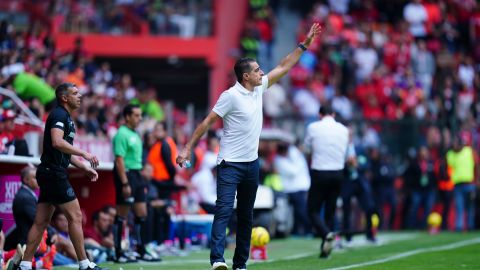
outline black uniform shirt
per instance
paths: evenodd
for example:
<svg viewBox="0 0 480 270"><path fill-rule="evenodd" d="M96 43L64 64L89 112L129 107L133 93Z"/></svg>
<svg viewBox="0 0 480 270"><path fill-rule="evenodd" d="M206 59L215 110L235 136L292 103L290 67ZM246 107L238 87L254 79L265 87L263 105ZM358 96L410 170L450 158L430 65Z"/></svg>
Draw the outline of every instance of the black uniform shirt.
<svg viewBox="0 0 480 270"><path fill-rule="evenodd" d="M56 128L60 129L64 131L63 139L72 145L73 145L73 142L75 134L75 125L68 112L65 108L61 106L57 106L50 114L47 119L45 126L43 146L43 152L41 158L41 164L47 166L57 168L65 168L69 167L71 155L62 152L53 147L52 142L51 133L51 129Z"/></svg>

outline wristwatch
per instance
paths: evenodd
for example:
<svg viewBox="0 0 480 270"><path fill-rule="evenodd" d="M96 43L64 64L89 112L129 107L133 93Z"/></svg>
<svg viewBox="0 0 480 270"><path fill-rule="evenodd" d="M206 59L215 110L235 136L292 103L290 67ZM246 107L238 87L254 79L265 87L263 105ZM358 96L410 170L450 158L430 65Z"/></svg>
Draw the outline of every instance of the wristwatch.
<svg viewBox="0 0 480 270"><path fill-rule="evenodd" d="M302 43L299 43L298 46L300 48L304 51L308 50L307 49L307 47L305 47Z"/></svg>

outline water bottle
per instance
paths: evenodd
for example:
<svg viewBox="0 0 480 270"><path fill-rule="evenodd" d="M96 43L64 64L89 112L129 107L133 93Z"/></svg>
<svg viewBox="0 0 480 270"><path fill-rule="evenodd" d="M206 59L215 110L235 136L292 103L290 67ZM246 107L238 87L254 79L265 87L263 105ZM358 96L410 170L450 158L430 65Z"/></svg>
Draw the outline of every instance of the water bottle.
<svg viewBox="0 0 480 270"><path fill-rule="evenodd" d="M191 166L191 162L188 160L186 160L182 163L183 167L188 168L192 167Z"/></svg>

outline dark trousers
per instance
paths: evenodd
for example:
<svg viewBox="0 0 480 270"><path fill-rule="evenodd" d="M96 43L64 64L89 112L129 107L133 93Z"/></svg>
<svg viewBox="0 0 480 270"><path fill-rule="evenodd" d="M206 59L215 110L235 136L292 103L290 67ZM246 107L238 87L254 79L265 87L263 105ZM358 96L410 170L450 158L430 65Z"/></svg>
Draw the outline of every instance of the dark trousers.
<svg viewBox="0 0 480 270"><path fill-rule="evenodd" d="M311 184L308 195L307 206L310 219L317 233L320 237L325 238L328 233L332 231L334 223L334 219L336 207L336 202L341 190L342 181L344 177L343 170L335 171L323 171L311 170ZM324 217L322 218L320 211L324 208Z"/></svg>
<svg viewBox="0 0 480 270"><path fill-rule="evenodd" d="M373 240L373 233L372 226L371 217L374 213L374 202L372 196L371 188L366 180L362 178L357 178L359 179L353 180L348 179L343 182L342 190L341 194L343 203L342 205L343 211L343 229L346 236L346 240L350 241L352 237L351 222L351 201L352 197L356 197L362 209L364 210L366 219L366 233L367 239Z"/></svg>
<svg viewBox="0 0 480 270"><path fill-rule="evenodd" d="M396 197L395 190L393 185L384 185L380 183L376 184L372 184L375 204L380 220L380 227L388 229L394 229L394 223L396 215ZM389 217L387 223L385 216L384 209L385 205L389 205L390 209Z"/></svg>
<svg viewBox="0 0 480 270"><path fill-rule="evenodd" d="M451 203L453 196L453 192L450 190L439 190L438 194L438 198L440 202L442 205L442 222L441 226L442 230L448 230L449 228L448 223Z"/></svg>
<svg viewBox="0 0 480 270"><path fill-rule="evenodd" d="M435 190L432 188L428 189L416 189L412 191L411 196L411 203L410 207L408 211L407 222L406 224L408 229L421 229L426 228L428 215L430 214L435 202ZM418 220L418 211L422 206L423 210L422 216L420 220Z"/></svg>
<svg viewBox="0 0 480 270"><path fill-rule="evenodd" d="M311 232L311 228L310 221L308 217L307 208L307 191L296 191L298 192L287 193L289 202L293 207L294 213L294 221L293 234L299 235L303 235L307 234Z"/></svg>
<svg viewBox="0 0 480 270"><path fill-rule="evenodd" d="M252 224L253 222L253 208L259 181L259 162L256 160L251 162L228 162L222 161L217 168L217 196L214 219L212 229L211 250L210 257L211 265L215 262L225 262L224 255L226 236L226 229L233 211L235 196L237 191L237 219L238 225L236 239L236 246L233 261L233 269L240 268L238 269L246 268L246 263L248 259L250 246Z"/></svg>

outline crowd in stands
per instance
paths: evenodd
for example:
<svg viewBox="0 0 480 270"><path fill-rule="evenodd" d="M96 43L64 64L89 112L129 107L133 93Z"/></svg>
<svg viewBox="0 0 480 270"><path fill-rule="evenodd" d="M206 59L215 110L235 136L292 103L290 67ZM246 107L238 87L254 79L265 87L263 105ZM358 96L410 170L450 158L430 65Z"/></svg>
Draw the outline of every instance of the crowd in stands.
<svg viewBox="0 0 480 270"><path fill-rule="evenodd" d="M376 198L378 211L382 211L384 204L388 203L392 212L399 205L405 213L397 213L406 224L397 224L397 228L424 228L426 223L426 216L433 208L437 200L448 209L454 191L456 207L463 207L462 199L471 207L476 203L467 197L475 193L474 185L478 178L478 173L469 177L471 191L461 195L462 184L457 186L452 160L446 161L454 149L479 149L479 101L477 93L480 89L480 40L477 36L480 32L480 7L477 2L449 0L439 1L418 0L385 2L372 0L348 1L317 1L302 21L298 33L298 41L302 40L312 22L320 22L325 30L323 37L310 47L290 73L290 83L274 86L274 90L267 93L264 99L266 124L274 127L289 128L302 140L303 128L293 123L300 118L307 124L318 119L318 109L325 103L331 103L338 118L352 129L352 140L363 163L362 175L371 185ZM245 25L245 34L242 40L255 40L257 47L241 45L244 51L258 58L261 66L272 65L261 57L262 28L249 21ZM266 175L275 174L276 151L266 148L265 161ZM385 168L391 167L388 174L378 172L378 155ZM424 212L424 216L415 221L420 207ZM469 156L469 160L479 165L475 154ZM453 179L456 185L442 183L445 179ZM386 191L393 196L387 197L382 195ZM392 143L391 133L396 133ZM460 229L457 219L455 229ZM472 220L468 228L474 228ZM395 226L392 219L389 226ZM463 213L463 208L455 210Z"/></svg>
<svg viewBox="0 0 480 270"><path fill-rule="evenodd" d="M160 35L169 35L189 38L195 36L208 36L212 34L213 0L207 0L196 1L186 0L104 0L100 1L94 0L71 1L59 0L43 1L42 9L48 14L56 17L55 21L61 26L60 30L68 32L79 33L99 33L116 35L138 33Z"/></svg>
<svg viewBox="0 0 480 270"><path fill-rule="evenodd" d="M284 128L296 135L298 140L281 138L262 140L259 151L262 181L274 189L277 195L286 194L294 209L295 219L294 233L301 235L312 233L304 211L305 198L309 183L307 163L301 151L304 125L318 119L318 109L325 103L331 103L339 119L352 129L352 144L357 153L358 166L345 174L367 181L384 229L422 229L426 227L426 215L432 211L442 212L444 229L472 229L480 223L474 224L474 185L467 186L455 179L455 173L465 169L456 162L459 153L474 153L479 149L480 91L480 5L474 0L404 1L348 1L329 0L316 2L301 23L297 35L301 41L312 22L320 22L325 29L322 37L304 53L298 65L291 70L289 83L274 85L264 96L266 127ZM151 233L150 240L160 243L171 240L168 226L170 216L175 213L211 213L215 199L215 154L218 149L218 132L212 131L192 154L193 167L189 169L172 168L176 145L183 145L187 136L181 125L175 125L172 138L166 136L164 124L154 124L166 119L155 87L132 81L130 74L119 74L112 70L108 62L98 64L82 47L82 40L78 39L75 49L65 54L59 54L51 37L36 23L26 31L18 30L5 19L0 26L0 58L2 86L16 92L40 119L45 119L54 101L53 86L65 81L76 83L83 95L81 108L75 114L78 134L110 139L120 124L120 111L129 101L140 104L145 114L144 139L145 165L143 175L150 180L149 198L152 228L162 226L165 231ZM45 8L65 18L65 30L74 32L129 33L124 25L126 5L136 16L147 19L151 34L191 35L207 35L211 33L212 1L85 1L50 1ZM239 46L244 56L256 58L265 71L272 69L272 48L275 44L274 31L276 24L275 12L266 1L251 1L251 8ZM111 248L111 234L107 231L112 221L111 209L100 209L93 217L93 227L85 233L92 247ZM16 109L8 99L0 100L0 153L8 153L8 143L15 137L13 121ZM395 147L387 143L385 134L396 134L398 144L413 133L417 134L399 159L390 152ZM454 206L457 213L467 212L465 225L461 215L452 216ZM59 214L54 224L61 233L62 220ZM465 159L479 165L476 155L472 154ZM158 160L149 159L150 153L161 159L163 167L159 169ZM171 151L165 156L161 149L167 145ZM479 180L476 171L471 180L471 184Z"/></svg>

